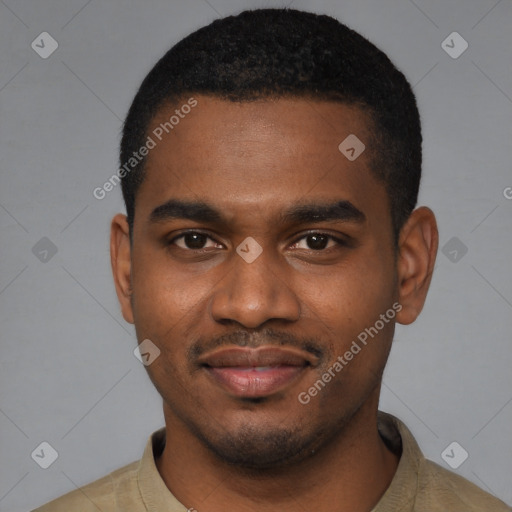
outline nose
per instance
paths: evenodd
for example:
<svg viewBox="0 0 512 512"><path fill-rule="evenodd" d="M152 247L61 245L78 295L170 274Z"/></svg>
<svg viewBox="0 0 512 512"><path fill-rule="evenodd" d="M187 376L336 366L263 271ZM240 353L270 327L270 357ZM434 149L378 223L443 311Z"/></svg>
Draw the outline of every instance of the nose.
<svg viewBox="0 0 512 512"><path fill-rule="evenodd" d="M210 302L210 314L215 321L221 323L236 322L248 328L257 328L272 319L290 322L297 321L300 315L300 304L297 297L292 288L289 277L290 268L271 254L269 249L264 249L254 261L246 260L237 253L233 254L230 270L218 284L215 289Z"/></svg>

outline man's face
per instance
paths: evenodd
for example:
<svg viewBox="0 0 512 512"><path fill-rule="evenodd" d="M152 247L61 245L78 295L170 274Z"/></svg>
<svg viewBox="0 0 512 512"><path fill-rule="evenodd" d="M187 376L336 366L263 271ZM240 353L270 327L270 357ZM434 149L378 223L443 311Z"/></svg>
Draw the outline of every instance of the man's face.
<svg viewBox="0 0 512 512"><path fill-rule="evenodd" d="M147 369L164 400L167 415L225 460L253 467L266 467L296 460L332 441L355 412L378 396L380 378L389 352L395 321L386 322L361 348L340 370L333 372L333 366L364 330L373 326L397 299L397 278L389 202L383 185L368 169L374 153L370 141L370 124L362 110L337 103L287 99L235 103L197 95L198 104L148 153L145 179L137 194L131 260L132 299L130 307L139 342L149 338L162 353ZM367 146L364 152L352 162L337 147L349 134L354 134ZM305 404L304 394L330 369L335 375ZM147 133L169 119L179 105L162 109ZM217 212L218 217L200 208L173 208L171 202L204 203ZM341 203L326 217L316 208Z"/></svg>

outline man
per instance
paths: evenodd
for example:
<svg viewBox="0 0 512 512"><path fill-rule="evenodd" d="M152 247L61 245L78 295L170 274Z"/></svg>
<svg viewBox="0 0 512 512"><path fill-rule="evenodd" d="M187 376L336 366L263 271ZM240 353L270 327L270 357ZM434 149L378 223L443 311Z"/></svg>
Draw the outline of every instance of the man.
<svg viewBox="0 0 512 512"><path fill-rule="evenodd" d="M111 228L111 250L114 279L124 318L135 325L140 351L152 381L163 398L165 427L151 435L142 459L38 509L45 511L288 511L504 511L510 508L468 481L425 459L408 429L398 419L377 410L382 376L391 346L395 323L412 324L422 309L430 283L438 244L435 216L426 206L415 209L421 171L421 130L415 98L407 81L380 50L356 33L332 18L294 10L262 9L218 20L180 41L156 65L144 80L127 115L121 144L120 171L127 215L115 215Z"/></svg>

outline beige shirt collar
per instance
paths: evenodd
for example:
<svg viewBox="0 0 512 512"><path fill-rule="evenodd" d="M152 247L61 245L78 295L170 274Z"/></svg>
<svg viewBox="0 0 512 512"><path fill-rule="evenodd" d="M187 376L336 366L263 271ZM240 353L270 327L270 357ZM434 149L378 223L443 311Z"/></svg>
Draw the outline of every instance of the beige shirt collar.
<svg viewBox="0 0 512 512"><path fill-rule="evenodd" d="M378 428L381 435L397 450L401 449L401 455L397 469L390 485L372 512L413 512L417 493L418 482L420 467L424 457L417 443L409 429L397 418L387 413L378 411Z"/></svg>
<svg viewBox="0 0 512 512"><path fill-rule="evenodd" d="M423 455L417 443L409 430L400 420L389 414L379 411L378 416L378 425L381 435L398 450L402 447L402 453L397 470L391 483L387 490L372 512L412 512L414 505L418 482L418 475ZM149 512L159 512L163 510L171 512L183 512L189 509L180 503L169 490L160 475L155 462L154 453L160 453L165 443L165 427L153 433L148 441L137 471L137 481L142 498L146 507Z"/></svg>
<svg viewBox="0 0 512 512"><path fill-rule="evenodd" d="M174 496L169 490L159 473L155 461L154 452L160 453L165 443L165 426L152 434L146 445L137 473L137 481L142 498L148 512L159 512L163 511L174 512L182 512L188 510Z"/></svg>

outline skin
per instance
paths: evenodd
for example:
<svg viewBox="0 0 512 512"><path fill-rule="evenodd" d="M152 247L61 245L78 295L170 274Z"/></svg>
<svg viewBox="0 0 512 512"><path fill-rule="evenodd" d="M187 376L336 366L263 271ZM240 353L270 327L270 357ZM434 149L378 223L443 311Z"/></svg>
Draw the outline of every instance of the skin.
<svg viewBox="0 0 512 512"><path fill-rule="evenodd" d="M384 185L370 172L372 124L361 109L337 103L293 98L237 103L195 94L199 104L148 154L145 179L137 194L132 244L125 215L117 214L111 224L111 250L114 279L124 318L135 325L139 342L148 338L160 348L162 354L146 369L163 399L167 438L165 449L156 462L164 482L181 503L200 512L231 510L250 511L301 510L370 511L391 483L399 458L388 450L377 432L377 412L381 379L393 338L394 323L411 324L423 308L435 260L439 237L433 212L424 206L415 210L401 230L397 249L393 243L390 208ZM274 346L315 347L316 362L280 391L257 401L234 396L215 383L193 355L216 346L243 346ZM376 322L397 301L403 309L305 406L297 400L299 393L308 390L365 329ZM322 203L347 200L364 214L364 220L281 222L278 214L299 203ZM172 219L151 222L151 211L171 198L209 203L225 217L225 223ZM366 143L366 150L352 163L337 148L350 133ZM260 257L248 264L235 250L249 236L263 248ZM175 105L162 108L148 132L172 115ZM208 237L175 238L186 230L198 230ZM329 238L311 238L311 232L341 238L342 245Z"/></svg>

